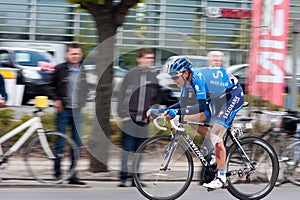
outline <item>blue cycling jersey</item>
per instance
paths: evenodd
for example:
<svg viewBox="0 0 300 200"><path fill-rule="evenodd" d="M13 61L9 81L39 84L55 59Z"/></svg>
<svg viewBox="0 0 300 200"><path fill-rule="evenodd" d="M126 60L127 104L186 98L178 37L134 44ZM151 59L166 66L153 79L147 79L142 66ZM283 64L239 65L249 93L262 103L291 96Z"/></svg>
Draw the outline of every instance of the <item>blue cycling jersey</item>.
<svg viewBox="0 0 300 200"><path fill-rule="evenodd" d="M183 86L181 92L181 98L188 97L188 88L192 88L196 96L197 100L197 104L189 107L184 107L184 104L182 102L172 105L166 109L178 109L178 114L185 115L190 115L202 112L205 114L207 119L214 118L215 122L220 124L227 128L229 127L237 112L241 109L243 105L244 99L243 91L241 87L238 83L238 79L229 73L224 68L220 67L205 67L198 69L191 69L191 79L190 86Z"/></svg>
<svg viewBox="0 0 300 200"><path fill-rule="evenodd" d="M217 98L224 94L225 93L235 85L236 85L238 81L237 80L234 76L228 73L227 73L226 69L225 69L221 67L202 67L204 68L196 69L192 69L191 86L196 94L196 98L199 99L207 99L207 94L211 98Z"/></svg>
<svg viewBox="0 0 300 200"><path fill-rule="evenodd" d="M179 110L180 114L193 114L201 112L204 112L209 119L210 117L210 112L209 105L211 99L218 98L226 93L237 84L238 80L232 75L228 73L224 68L220 67L202 67L204 68L197 69L191 68L191 79L190 86L183 86L181 89L181 99L188 96L188 88L192 88L195 94L199 104L186 108L181 107L182 102L169 107L173 109L178 108L182 108Z"/></svg>

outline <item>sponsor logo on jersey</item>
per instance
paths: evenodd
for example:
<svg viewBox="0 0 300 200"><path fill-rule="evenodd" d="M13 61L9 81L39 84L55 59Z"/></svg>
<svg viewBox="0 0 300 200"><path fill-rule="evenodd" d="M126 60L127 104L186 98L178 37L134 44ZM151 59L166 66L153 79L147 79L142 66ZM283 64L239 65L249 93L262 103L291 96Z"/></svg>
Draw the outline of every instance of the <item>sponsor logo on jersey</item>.
<svg viewBox="0 0 300 200"><path fill-rule="evenodd" d="M240 97L236 96L234 98L225 112L222 117L225 119L229 119L228 118L233 110L235 105L240 101Z"/></svg>
<svg viewBox="0 0 300 200"><path fill-rule="evenodd" d="M210 80L210 84L213 84L214 85L227 87L229 83L228 82L224 82L220 81Z"/></svg>

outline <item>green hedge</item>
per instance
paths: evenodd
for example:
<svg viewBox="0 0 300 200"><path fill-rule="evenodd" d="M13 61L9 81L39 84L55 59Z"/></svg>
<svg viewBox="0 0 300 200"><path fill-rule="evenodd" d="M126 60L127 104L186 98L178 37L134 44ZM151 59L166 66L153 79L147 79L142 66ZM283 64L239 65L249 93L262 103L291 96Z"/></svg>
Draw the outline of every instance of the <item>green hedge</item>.
<svg viewBox="0 0 300 200"><path fill-rule="evenodd" d="M30 115L25 115L19 120L15 120L15 114L14 110L10 109L0 109L0 136L1 136L15 128L28 120L33 116ZM56 112L52 112L54 113L40 114L43 125L45 130L55 130L55 122ZM110 124L110 138L113 143L119 145L121 138L121 131L116 121L111 121ZM84 115L84 124L83 137L87 137L91 130L92 126L93 119L85 113ZM149 127L150 137L156 135L170 135L170 124L166 124L168 129L167 131L156 130L158 129L150 122ZM186 128L188 133L190 133L190 136L199 147L202 142L201 136L187 126ZM21 134L17 134L12 140L17 140Z"/></svg>

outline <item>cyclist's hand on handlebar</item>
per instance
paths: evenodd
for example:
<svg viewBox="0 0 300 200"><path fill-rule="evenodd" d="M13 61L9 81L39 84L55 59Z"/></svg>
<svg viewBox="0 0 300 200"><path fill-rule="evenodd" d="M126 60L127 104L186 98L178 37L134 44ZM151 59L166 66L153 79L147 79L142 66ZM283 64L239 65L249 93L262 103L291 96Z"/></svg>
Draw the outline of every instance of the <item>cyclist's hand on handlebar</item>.
<svg viewBox="0 0 300 200"><path fill-rule="evenodd" d="M146 114L148 118L153 119L157 117L159 117L157 116L161 113L159 109L149 109Z"/></svg>
<svg viewBox="0 0 300 200"><path fill-rule="evenodd" d="M165 116L167 116L167 118L171 120L171 119L175 118L178 112L178 109L167 109L164 113Z"/></svg>

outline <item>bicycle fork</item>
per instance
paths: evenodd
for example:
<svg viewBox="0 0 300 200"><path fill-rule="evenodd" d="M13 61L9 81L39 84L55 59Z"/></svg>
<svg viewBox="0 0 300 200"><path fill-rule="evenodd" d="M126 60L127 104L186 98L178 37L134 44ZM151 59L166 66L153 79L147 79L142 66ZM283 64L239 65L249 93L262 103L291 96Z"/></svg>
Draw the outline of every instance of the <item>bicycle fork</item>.
<svg viewBox="0 0 300 200"><path fill-rule="evenodd" d="M53 154L51 149L47 140L46 134L43 129L38 129L38 136L42 147L47 155L50 159L54 159L56 158L54 154Z"/></svg>
<svg viewBox="0 0 300 200"><path fill-rule="evenodd" d="M238 147L237 146L237 151L244 164L246 165L246 167L229 171L226 174L227 178L228 176L232 176L238 174L238 175L240 178L244 176L246 174L248 174L253 171L256 170L257 164L257 163L250 160L250 159L243 148L242 147L238 139L233 135L232 134L232 139Z"/></svg>

